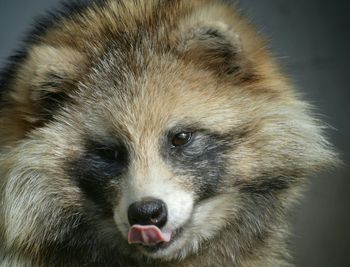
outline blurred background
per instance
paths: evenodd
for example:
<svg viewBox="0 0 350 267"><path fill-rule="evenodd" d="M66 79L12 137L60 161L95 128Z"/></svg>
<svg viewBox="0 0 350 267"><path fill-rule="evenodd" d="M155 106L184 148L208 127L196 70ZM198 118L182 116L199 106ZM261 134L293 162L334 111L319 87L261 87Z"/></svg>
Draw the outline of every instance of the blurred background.
<svg viewBox="0 0 350 267"><path fill-rule="evenodd" d="M330 138L337 148L345 164L341 168L313 177L305 198L295 210L293 216L293 237L291 244L297 267L350 267L350 261L350 117L350 9L350 1L342 0L333 1L319 0L292 1L280 0L240 0L239 5L253 23L255 23L260 31L269 38L272 51L279 59L286 73L294 80L298 90L302 92L305 98L317 107L317 112L323 120L334 128L328 131ZM59 0L0 0L0 68L4 65L7 58L15 48L19 47L21 38L33 21L33 17L41 14L46 10L58 4Z"/></svg>

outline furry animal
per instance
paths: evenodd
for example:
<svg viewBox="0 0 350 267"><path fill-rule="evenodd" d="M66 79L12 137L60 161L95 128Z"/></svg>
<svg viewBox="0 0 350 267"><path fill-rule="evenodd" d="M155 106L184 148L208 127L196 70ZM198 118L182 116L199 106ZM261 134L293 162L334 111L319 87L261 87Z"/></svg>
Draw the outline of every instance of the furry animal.
<svg viewBox="0 0 350 267"><path fill-rule="evenodd" d="M288 236L288 213L302 191L307 176L331 165L337 160L332 148L324 137L323 127L311 114L309 106L302 100L282 73L266 46L265 42L228 1L212 0L102 0L98 1L71 1L39 21L26 40L22 51L15 54L1 76L0 149L0 267L92 266L157 267L223 267L292 266L287 246Z"/></svg>

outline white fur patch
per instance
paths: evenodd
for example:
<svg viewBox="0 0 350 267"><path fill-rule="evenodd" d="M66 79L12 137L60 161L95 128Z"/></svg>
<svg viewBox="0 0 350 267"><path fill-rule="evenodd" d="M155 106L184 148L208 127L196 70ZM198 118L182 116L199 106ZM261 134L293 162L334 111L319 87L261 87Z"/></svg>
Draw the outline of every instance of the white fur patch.
<svg viewBox="0 0 350 267"><path fill-rule="evenodd" d="M149 255L150 257L157 258L162 258L168 260L179 259L183 259L190 254L196 253L200 248L202 242L214 237L217 234L230 222L236 211L238 203L231 203L234 198L233 194L227 194L208 199L202 202L194 208L189 223L185 226L181 235L171 246L165 250L161 250L156 253Z"/></svg>

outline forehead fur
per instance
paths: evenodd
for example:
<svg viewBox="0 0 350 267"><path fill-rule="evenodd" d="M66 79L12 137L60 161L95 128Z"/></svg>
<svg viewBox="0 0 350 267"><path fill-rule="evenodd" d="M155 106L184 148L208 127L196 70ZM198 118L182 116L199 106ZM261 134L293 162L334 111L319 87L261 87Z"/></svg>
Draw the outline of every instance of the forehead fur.
<svg viewBox="0 0 350 267"><path fill-rule="evenodd" d="M73 20L70 16L60 18L59 22L50 25L38 35L39 46L35 44L28 49L28 56L25 61L24 70L17 75L25 78L26 70L35 65L52 67L59 61L58 68L70 70L74 66L81 66L79 73L79 81L90 75L90 69L95 70L102 63L112 66L115 73L115 81L122 82L125 77L136 76L144 74L150 63L155 73L160 71L166 61L182 61L184 70L186 65L195 65L192 70L186 69L186 72L220 69L221 65L230 64L228 60L234 61L237 76L225 77L219 77L220 86L226 83L235 83L240 86L244 86L256 94L266 94L268 98L278 94L282 91L284 98L292 94L284 82L282 78L265 48L264 42L254 33L254 29L236 14L232 5L228 9L226 1L199 0L195 1L161 1L157 0L143 1L107 1L89 4L82 12L75 15ZM61 59L68 55L67 50L71 59L66 61ZM155 63L156 57L161 58L162 62ZM230 55L231 59L226 59Z"/></svg>
<svg viewBox="0 0 350 267"><path fill-rule="evenodd" d="M68 47L84 54L91 62L95 62L113 47L120 51L120 55L131 68L137 68L137 64L133 65L136 50L142 52L142 57L152 57L154 52L159 54L170 53L180 57L183 52L179 47L184 44L184 39L195 38L196 29L202 30L206 28L213 31L212 35L218 31L232 41L238 51L244 50L245 57L254 63L254 68L257 72L256 78L276 75L273 61L266 50L264 41L255 34L255 30L238 15L233 6L228 4L224 1L198 0L194 1L161 1L157 0L143 1L133 0L135 1L103 1L103 9L92 4L72 19L64 16L59 23L52 25L50 30L46 29L39 36L40 43L55 47ZM191 49L187 62L195 62L197 53ZM207 52L206 59L211 58ZM199 40L204 36L198 36ZM213 45L207 43L201 45ZM74 38L71 37L74 31ZM187 46L191 42L186 42ZM147 63L146 59L143 63Z"/></svg>
<svg viewBox="0 0 350 267"><path fill-rule="evenodd" d="M313 120L307 116L307 106L299 100L286 79L281 74L265 47L264 41L256 35L254 29L237 15L234 8L225 1L200 0L194 1L161 1L157 0L101 1L102 8L94 3L72 17L62 17L58 23L54 23L39 35L40 45L35 44L29 48L27 57L16 78L24 82L27 73L33 73L31 83L22 87L32 91L36 88L35 84L42 84L44 72L40 66L46 66L59 72L58 81L47 84L44 94L27 93L22 95L35 95L38 100L47 97L52 99L61 101L62 96L71 100L72 105L67 105L62 111L64 122L71 122L79 128L103 135L107 131L118 131L128 137L139 141L141 136L159 137L162 131L177 124L202 124L197 127L212 128L223 133L238 129L262 134L258 139L251 139L252 144L268 142L274 143L274 135L266 134L279 130L282 137L279 143L275 141L275 149L288 146L292 139L295 147L301 147L307 138L326 145L319 135L321 130ZM23 112L26 117L39 104L31 99ZM16 94L12 94L12 100L22 113L23 103ZM5 118L2 125L11 125L3 128L14 128L11 121ZM307 132L306 125L312 125L315 131ZM19 125L16 113L11 119ZM37 114L30 114L32 123ZM30 72L32 66L37 70Z"/></svg>
<svg viewBox="0 0 350 267"><path fill-rule="evenodd" d="M197 120L212 112L217 112L217 119L228 117L228 102L236 100L237 104L245 105L248 98L273 99L294 99L293 94L269 57L263 41L253 33L251 26L241 20L224 1L150 1L105 1L103 12L93 4L73 19L64 18L62 22L43 34L40 38L43 46L54 47L59 46L77 53L75 58L84 57L84 62L90 62L88 67L84 66L87 71L81 84L79 97L94 98L105 95L108 100L120 99L113 102L112 112L117 113L116 108L127 98L128 107L120 107L119 111L129 109L132 102L142 101L137 114L142 114L142 110L154 110L153 114L161 114L165 119L170 110L183 118L191 114L196 100ZM197 60L193 55L198 55L192 51L186 59L177 49L184 39L193 37L193 29L210 26L228 35L228 38L235 40L239 52L244 52L244 56L249 63L246 67L248 76L240 77L216 77L206 64L206 58L201 54L201 69L195 64ZM204 105L202 112L200 102L213 97L217 99L217 105L210 110ZM94 92L90 85L97 86L99 90ZM61 51L57 50L56 57L61 57ZM29 53L37 53L35 46ZM181 107L177 109L164 108L174 106ZM226 127L233 126L228 122ZM115 94L114 98L110 98L111 94ZM50 57L55 57L51 52ZM70 35L74 32L74 38Z"/></svg>

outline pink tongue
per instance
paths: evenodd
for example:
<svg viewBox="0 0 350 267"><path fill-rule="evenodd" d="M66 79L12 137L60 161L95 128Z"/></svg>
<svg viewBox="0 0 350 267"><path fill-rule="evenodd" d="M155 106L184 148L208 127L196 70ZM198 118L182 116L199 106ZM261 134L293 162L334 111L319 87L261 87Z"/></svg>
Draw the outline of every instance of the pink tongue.
<svg viewBox="0 0 350 267"><path fill-rule="evenodd" d="M128 236L128 240L129 244L133 244L140 243L144 245L154 245L161 242L169 242L171 239L171 233L164 233L157 227L153 225L134 225L129 229Z"/></svg>

